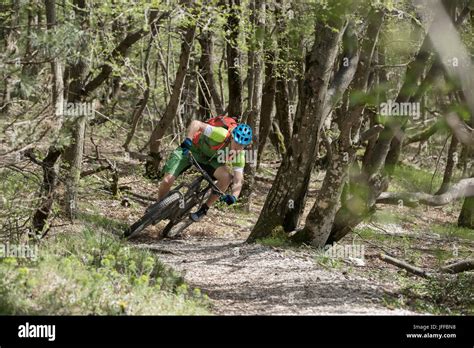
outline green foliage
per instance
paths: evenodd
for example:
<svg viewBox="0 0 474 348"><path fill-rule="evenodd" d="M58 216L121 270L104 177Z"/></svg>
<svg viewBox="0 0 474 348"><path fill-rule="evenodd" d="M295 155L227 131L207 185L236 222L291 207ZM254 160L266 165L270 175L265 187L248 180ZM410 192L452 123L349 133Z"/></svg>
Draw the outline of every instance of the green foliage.
<svg viewBox="0 0 474 348"><path fill-rule="evenodd" d="M416 222L416 217L409 215L404 212L400 212L383 210L378 210L370 217L370 221L385 224L410 223Z"/></svg>
<svg viewBox="0 0 474 348"><path fill-rule="evenodd" d="M332 257L328 255L323 251L325 250L319 250L316 254L315 259L314 257L315 262L324 267L324 268L335 269L341 269L344 265L343 259L342 258L338 258Z"/></svg>
<svg viewBox="0 0 474 348"><path fill-rule="evenodd" d="M95 230L99 229L103 229L110 232L122 230L127 227L127 224L113 219L108 218L97 213L93 213L79 212L78 214L78 218L87 225L91 226Z"/></svg>
<svg viewBox="0 0 474 348"><path fill-rule="evenodd" d="M396 300L390 303L401 307L405 307L423 312L429 312L435 314L457 314L470 315L474 314L474 300L472 296L472 290L474 287L474 275L468 272L455 275L443 275L428 279L423 279L409 280L400 292L401 296Z"/></svg>
<svg viewBox="0 0 474 348"><path fill-rule="evenodd" d="M261 244L263 245L277 247L286 246L290 245L290 240L289 242L288 234L284 231L282 226L276 226L269 236L261 239L257 239L256 242Z"/></svg>
<svg viewBox="0 0 474 348"><path fill-rule="evenodd" d="M8 169L2 168L0 172L0 242L4 242L19 243L22 239L26 231L26 224L30 215L32 214L34 205L37 204L38 200L33 189L39 186L39 178L27 173L21 173Z"/></svg>
<svg viewBox="0 0 474 348"><path fill-rule="evenodd" d="M155 255L148 251L129 247L110 237L85 229L81 235L61 235L55 240L42 245L39 251L38 261L20 261L10 258L0 259L0 314L7 314L62 315L81 314L108 315L133 314L207 314L207 299L197 289L191 291L178 274L163 265Z"/></svg>
<svg viewBox="0 0 474 348"><path fill-rule="evenodd" d="M469 228L459 227L452 224L446 224L444 225L432 225L432 231L439 234L443 237L445 237L449 239L453 239L457 238L469 240L474 241L474 231Z"/></svg>
<svg viewBox="0 0 474 348"><path fill-rule="evenodd" d="M412 166L405 165L401 164L396 166L394 171L393 178L391 182L391 190L397 191L418 192L423 192L430 193L438 189L442 181L442 173L436 173L433 178L434 174L422 169L418 169Z"/></svg>

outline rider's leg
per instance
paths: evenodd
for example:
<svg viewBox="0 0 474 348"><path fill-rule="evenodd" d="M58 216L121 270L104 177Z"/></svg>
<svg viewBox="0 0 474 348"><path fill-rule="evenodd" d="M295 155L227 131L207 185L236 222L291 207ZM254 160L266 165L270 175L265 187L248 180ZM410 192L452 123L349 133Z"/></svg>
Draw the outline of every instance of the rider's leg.
<svg viewBox="0 0 474 348"><path fill-rule="evenodd" d="M216 185L221 191L225 192L231 183L232 181L232 176L229 171L229 168L226 166L221 166L215 170L214 174L213 174L217 181ZM215 194L211 194L206 203L206 204L209 208L219 197L219 196Z"/></svg>
<svg viewBox="0 0 474 348"><path fill-rule="evenodd" d="M169 173L166 173L163 178L160 184L159 189L158 196L158 200L160 200L164 198L168 193L172 186L176 178L176 177Z"/></svg>
<svg viewBox="0 0 474 348"><path fill-rule="evenodd" d="M182 153L182 148L178 148L172 152L164 166L163 171L165 173L159 188L159 200L163 199L169 192L175 180L179 175L190 167L189 158Z"/></svg>
<svg viewBox="0 0 474 348"><path fill-rule="evenodd" d="M213 175L217 180L217 185L221 191L226 191L232 181L232 176L229 172L228 168L225 166L221 166L216 169ZM211 194L207 201L199 209L199 210L191 214L191 219L196 222L200 221L207 213L209 207L220 197L215 194Z"/></svg>

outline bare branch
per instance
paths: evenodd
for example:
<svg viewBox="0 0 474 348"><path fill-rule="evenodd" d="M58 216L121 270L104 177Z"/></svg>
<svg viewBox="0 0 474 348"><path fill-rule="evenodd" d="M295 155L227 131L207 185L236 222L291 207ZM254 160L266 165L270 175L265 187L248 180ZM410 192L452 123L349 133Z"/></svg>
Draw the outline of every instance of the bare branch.
<svg viewBox="0 0 474 348"><path fill-rule="evenodd" d="M421 192L411 193L406 193L384 192L377 198L376 203L391 204L398 204L401 202L407 206L417 206L419 203L431 206L442 206L450 203L456 200L467 197L474 197L474 178L467 179L464 179L453 185L449 190L442 194L438 195L433 195Z"/></svg>
<svg viewBox="0 0 474 348"><path fill-rule="evenodd" d="M429 278L430 274L424 270L418 267L409 264L404 261L395 258L384 254L380 254L379 257L382 260L405 270L413 274L420 276L424 278Z"/></svg>
<svg viewBox="0 0 474 348"><path fill-rule="evenodd" d="M422 131L407 138L403 145L405 146L409 144L422 141L426 141L427 140L439 130L444 123L442 119L440 119L432 125Z"/></svg>
<svg viewBox="0 0 474 348"><path fill-rule="evenodd" d="M464 145L471 148L474 148L474 130L470 127L454 113L451 113L446 116L446 121L448 125L458 140Z"/></svg>
<svg viewBox="0 0 474 348"><path fill-rule="evenodd" d="M467 259L469 260L464 260L445 266L441 268L441 272L446 273L461 273L461 272L474 270L474 259Z"/></svg>

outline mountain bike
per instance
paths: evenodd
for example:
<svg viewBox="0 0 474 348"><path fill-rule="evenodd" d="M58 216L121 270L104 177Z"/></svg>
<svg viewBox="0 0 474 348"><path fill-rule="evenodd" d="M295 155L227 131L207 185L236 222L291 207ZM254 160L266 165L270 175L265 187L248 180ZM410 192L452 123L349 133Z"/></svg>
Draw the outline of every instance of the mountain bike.
<svg viewBox="0 0 474 348"><path fill-rule="evenodd" d="M174 237L178 235L194 222L189 216L190 212L194 207L199 206L206 200L211 192L220 196L226 195L216 185L214 180L199 164L190 151L189 153L190 161L200 175L190 183L182 183L172 190L161 200L149 206L143 216L125 230L122 236L124 238L130 238L136 236L150 225L154 225L163 220L170 220L160 235L162 238L169 237Z"/></svg>

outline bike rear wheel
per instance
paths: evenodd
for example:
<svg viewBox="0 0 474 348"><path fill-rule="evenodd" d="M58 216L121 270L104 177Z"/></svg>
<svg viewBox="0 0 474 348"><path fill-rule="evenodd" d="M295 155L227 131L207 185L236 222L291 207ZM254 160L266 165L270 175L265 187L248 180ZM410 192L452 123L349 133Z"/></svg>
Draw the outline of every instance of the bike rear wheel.
<svg viewBox="0 0 474 348"><path fill-rule="evenodd" d="M138 220L124 231L123 238L129 238L136 235L142 231L150 225L167 218L171 214L177 203L181 198L181 194L178 192L173 192L155 205L150 209Z"/></svg>

